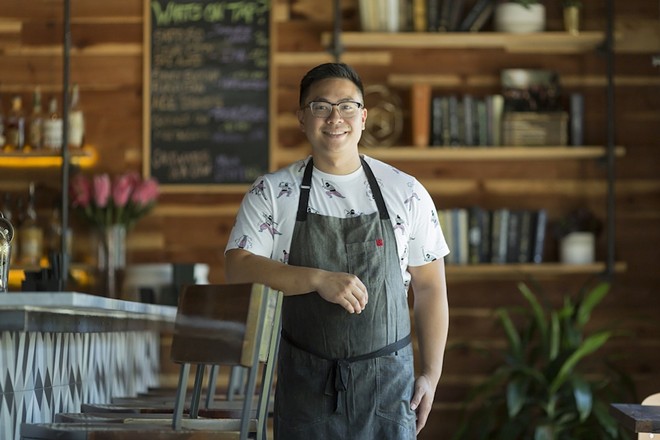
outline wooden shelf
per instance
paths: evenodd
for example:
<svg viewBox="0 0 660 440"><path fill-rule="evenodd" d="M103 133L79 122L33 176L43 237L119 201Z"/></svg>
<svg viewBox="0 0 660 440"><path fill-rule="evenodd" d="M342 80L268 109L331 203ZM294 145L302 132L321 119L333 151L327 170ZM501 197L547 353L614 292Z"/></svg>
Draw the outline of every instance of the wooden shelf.
<svg viewBox="0 0 660 440"><path fill-rule="evenodd" d="M446 267L448 281L480 280L489 279L519 279L527 277L543 278L570 275L597 275L605 272L606 266L604 262L597 262L589 264L570 265L558 263L526 264L488 264L466 265L454 265L448 264ZM614 272L621 273L627 271L627 264L624 262L616 262L614 268Z"/></svg>
<svg viewBox="0 0 660 440"><path fill-rule="evenodd" d="M369 156L382 160L428 161L432 160L455 161L466 161L487 160L492 161L527 160L565 160L594 159L605 157L607 152L606 148L601 146L592 146L570 147L561 146L533 147L503 147L430 147L426 148L404 147L378 148L361 148L361 152ZM625 147L616 147L615 154L621 156L625 155Z"/></svg>
<svg viewBox="0 0 660 440"><path fill-rule="evenodd" d="M14 152L0 152L0 168L48 168L61 167L62 161L61 152L40 150L38 151ZM91 147L87 146L77 150L69 150L71 164L84 168L90 168L94 166L98 159L96 150Z"/></svg>
<svg viewBox="0 0 660 440"><path fill-rule="evenodd" d="M582 53L594 50L603 43L606 35L602 32L593 32L589 31L574 35L563 32L549 32L531 33L522 35L509 33L487 32L465 33L425 33L345 32L341 34L341 46L348 48L352 47L369 48L402 48L467 49L501 49L508 52L531 53ZM324 46L329 47L332 43L333 33L326 32L322 34L321 41Z"/></svg>
<svg viewBox="0 0 660 440"><path fill-rule="evenodd" d="M562 146L522 147L438 147L418 148L410 146L385 147L375 148L361 147L360 152L376 159L387 161L408 161L412 162L425 161L482 161L549 160L588 160L606 157L607 149L603 146L592 146L570 147ZM278 149L276 157L278 162L290 163L305 157L309 152L308 145L297 148ZM625 147L617 146L615 150L615 155L620 158L626 154Z"/></svg>

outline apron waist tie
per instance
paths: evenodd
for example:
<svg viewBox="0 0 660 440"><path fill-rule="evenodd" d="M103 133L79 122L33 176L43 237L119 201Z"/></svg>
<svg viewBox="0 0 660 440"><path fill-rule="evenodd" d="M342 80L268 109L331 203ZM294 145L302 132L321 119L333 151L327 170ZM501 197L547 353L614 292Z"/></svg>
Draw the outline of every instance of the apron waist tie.
<svg viewBox="0 0 660 440"><path fill-rule="evenodd" d="M325 395L336 396L335 409L335 414L344 414L344 404L343 393L347 391L348 387L348 380L350 369L350 364L354 362L372 359L388 355L400 350L410 344L411 340L411 334L393 343L387 345L373 352L342 359L330 358L313 349L303 346L292 338L283 328L281 334L282 338L294 347L316 357L332 362L333 366L330 371L326 382Z"/></svg>

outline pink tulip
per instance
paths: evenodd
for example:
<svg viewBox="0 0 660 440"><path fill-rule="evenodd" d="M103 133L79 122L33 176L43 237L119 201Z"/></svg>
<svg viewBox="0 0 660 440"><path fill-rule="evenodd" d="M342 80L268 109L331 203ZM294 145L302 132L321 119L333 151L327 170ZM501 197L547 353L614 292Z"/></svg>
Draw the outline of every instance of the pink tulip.
<svg viewBox="0 0 660 440"><path fill-rule="evenodd" d="M135 203L139 207L145 206L155 201L158 195L158 184L156 180L152 178L144 181L136 188L131 197L131 201Z"/></svg>
<svg viewBox="0 0 660 440"><path fill-rule="evenodd" d="M115 181L112 191L112 195L113 201L116 207L123 208L127 203L131 194L134 190L139 180L137 173L128 173L118 177Z"/></svg>
<svg viewBox="0 0 660 440"><path fill-rule="evenodd" d="M93 183L93 194L94 202L96 206L102 208L107 206L110 196L111 188L111 184L110 177L106 174L103 174L94 176Z"/></svg>
<svg viewBox="0 0 660 440"><path fill-rule="evenodd" d="M74 175L71 181L70 188L70 194L72 206L85 208L90 205L91 197L91 181L82 174L79 173Z"/></svg>

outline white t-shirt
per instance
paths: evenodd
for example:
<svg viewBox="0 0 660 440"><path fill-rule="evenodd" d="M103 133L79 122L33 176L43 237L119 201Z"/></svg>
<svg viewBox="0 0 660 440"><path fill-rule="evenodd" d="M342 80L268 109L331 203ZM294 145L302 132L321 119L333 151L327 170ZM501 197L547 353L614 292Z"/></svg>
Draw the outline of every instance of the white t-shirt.
<svg viewBox="0 0 660 440"><path fill-rule="evenodd" d="M288 256L297 212L301 183L308 158L258 178L243 200L225 251L240 248L255 254L288 263ZM411 277L407 270L408 266L420 266L447 255L449 251L438 220L437 211L432 199L425 188L413 177L379 160L364 156L379 184L394 229L402 275L407 290ZM314 168L308 208L308 212L329 216L344 218L374 213L378 210L362 167L349 175L331 175Z"/></svg>

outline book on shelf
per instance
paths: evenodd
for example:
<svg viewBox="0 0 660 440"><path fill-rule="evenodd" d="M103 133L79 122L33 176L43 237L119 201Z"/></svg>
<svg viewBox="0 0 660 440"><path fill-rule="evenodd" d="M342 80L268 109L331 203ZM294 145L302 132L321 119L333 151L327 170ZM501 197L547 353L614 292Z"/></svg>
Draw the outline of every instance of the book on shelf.
<svg viewBox="0 0 660 440"><path fill-rule="evenodd" d="M478 135L478 140L477 145L482 146L488 146L488 129L487 116L486 103L484 99L480 99L476 101L476 107L477 111L476 122L478 129L477 131Z"/></svg>
<svg viewBox="0 0 660 440"><path fill-rule="evenodd" d="M475 32L480 30L485 24L492 14L494 9L495 0L477 0L473 6L467 13L459 25L457 30L461 32Z"/></svg>
<svg viewBox="0 0 660 440"><path fill-rule="evenodd" d="M491 243L491 263L502 264L507 263L508 236L509 228L509 217L510 211L506 208L500 208L493 211L492 216Z"/></svg>
<svg viewBox="0 0 660 440"><path fill-rule="evenodd" d="M452 6L452 2L455 0L441 0L440 13L438 19L438 31L443 32L447 32L451 29L449 27L450 25L450 21Z"/></svg>
<svg viewBox="0 0 660 440"><path fill-rule="evenodd" d="M485 100L486 104L486 123L487 145L492 146L497 146L502 145L502 120L504 108L504 97L499 94L492 94L486 96Z"/></svg>
<svg viewBox="0 0 660 440"><path fill-rule="evenodd" d="M412 0L412 17L413 31L418 32L424 32L428 31L427 23L428 7L428 0Z"/></svg>
<svg viewBox="0 0 660 440"><path fill-rule="evenodd" d="M477 145L476 136L478 136L478 120L477 120L475 100L471 95L465 94L462 99L463 133L462 145L469 146L473 146Z"/></svg>
<svg viewBox="0 0 660 440"><path fill-rule="evenodd" d="M444 142L443 137L443 103L444 97L439 95L435 95L432 97L431 122L431 146L442 146Z"/></svg>
<svg viewBox="0 0 660 440"><path fill-rule="evenodd" d="M506 263L519 263L518 255L521 237L520 222L522 211L520 210L510 210L509 215L508 222L506 259Z"/></svg>
<svg viewBox="0 0 660 440"><path fill-rule="evenodd" d="M454 240L453 238L455 248L457 251L454 263L457 264L467 264L469 261L469 255L468 232L469 228L468 223L468 211L464 208L453 208L451 211L452 221L451 221L453 228Z"/></svg>
<svg viewBox="0 0 660 440"><path fill-rule="evenodd" d="M441 4L442 0L424 0L426 3L426 17L427 23L426 27L428 32L438 32L439 19ZM414 0L412 1L418 1Z"/></svg>
<svg viewBox="0 0 660 440"><path fill-rule="evenodd" d="M436 133L433 146L437 147L441 147L449 145L450 138L449 135L449 107L448 96L444 95L435 95L433 98L431 121L432 128L431 129L432 133Z"/></svg>
<svg viewBox="0 0 660 440"><path fill-rule="evenodd" d="M468 255L468 259L470 264L490 263L490 211L478 206L471 206L468 211L468 221L469 225L468 232L468 242L469 246Z"/></svg>
<svg viewBox="0 0 660 440"><path fill-rule="evenodd" d="M411 115L412 143L414 147L421 148L428 147L430 143L431 127L431 85L427 83L414 83L411 87Z"/></svg>
<svg viewBox="0 0 660 440"><path fill-rule="evenodd" d="M541 209L534 212L533 240L532 244L531 259L531 263L543 263L543 256L547 225L547 212L545 209Z"/></svg>
<svg viewBox="0 0 660 440"><path fill-rule="evenodd" d="M581 93L571 93L570 98L570 146L582 146L584 142L583 140L584 134L584 95Z"/></svg>
<svg viewBox="0 0 660 440"><path fill-rule="evenodd" d="M359 0L359 6L360 22L362 31L371 32L396 32L401 30L400 23L400 10L401 6L399 0Z"/></svg>
<svg viewBox="0 0 660 440"><path fill-rule="evenodd" d="M464 4L464 0L443 0L446 2L450 2L450 7L448 25L448 31L452 32L457 31L461 21L463 14Z"/></svg>
<svg viewBox="0 0 660 440"><path fill-rule="evenodd" d="M534 231L533 226L534 216L534 212L530 210L520 210L519 227L519 238L516 261L514 262L523 263L532 262L532 240Z"/></svg>
<svg viewBox="0 0 660 440"><path fill-rule="evenodd" d="M449 122L449 132L450 138L449 145L454 146L458 146L462 144L461 129L461 103L456 95L450 95L448 98Z"/></svg>

